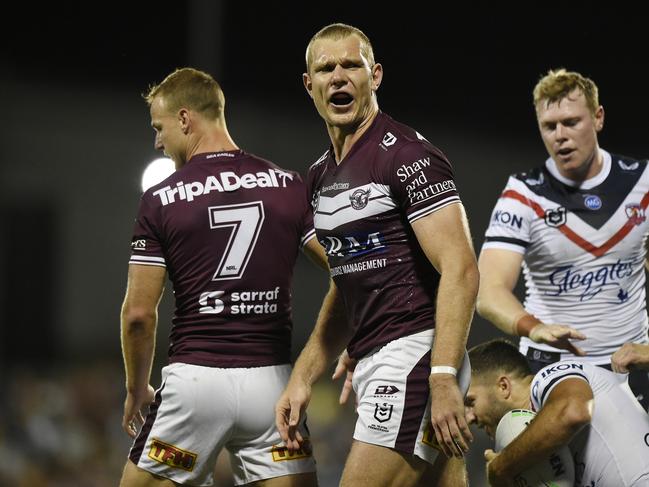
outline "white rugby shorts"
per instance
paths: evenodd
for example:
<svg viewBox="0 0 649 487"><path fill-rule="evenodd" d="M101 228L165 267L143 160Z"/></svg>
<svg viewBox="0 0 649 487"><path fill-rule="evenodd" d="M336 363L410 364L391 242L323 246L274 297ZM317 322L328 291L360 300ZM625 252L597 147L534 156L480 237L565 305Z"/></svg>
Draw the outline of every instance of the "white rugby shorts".
<svg viewBox="0 0 649 487"><path fill-rule="evenodd" d="M162 369L162 385L158 390L145 422L130 451L129 458L140 468L178 483L199 486L213 485L213 472L219 452L224 447L228 450L235 483L239 485L274 477L315 471L315 464L311 451L300 451L290 454L283 445L275 424L275 403L285 388L291 371L290 364L250 368L218 368L179 363L172 363ZM308 438L308 430L303 422L300 429L303 437Z"/></svg>
<svg viewBox="0 0 649 487"><path fill-rule="evenodd" d="M353 373L353 387L357 397L357 409L358 417L353 438L363 442L387 447L406 454L413 454L432 464L440 451L433 431L430 425L430 392L429 383L431 351L434 335L434 330L427 330L392 341L359 361ZM464 361L458 373L458 382L462 395L466 394L470 381L470 366L468 356L465 351Z"/></svg>

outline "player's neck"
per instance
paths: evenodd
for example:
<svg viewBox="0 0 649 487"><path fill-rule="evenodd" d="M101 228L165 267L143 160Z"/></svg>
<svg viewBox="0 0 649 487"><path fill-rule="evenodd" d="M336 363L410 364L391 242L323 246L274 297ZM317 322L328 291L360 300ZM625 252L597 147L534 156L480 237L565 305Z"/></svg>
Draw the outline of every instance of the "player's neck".
<svg viewBox="0 0 649 487"><path fill-rule="evenodd" d="M189 143L187 160L190 160L195 154L214 152L223 152L236 150L240 149L235 143L229 133L226 126L221 124L218 128L202 133L194 134Z"/></svg>
<svg viewBox="0 0 649 487"><path fill-rule="evenodd" d="M328 126L328 130L334 151L336 163L339 165L351 150L355 144L363 135L372 124L378 113L378 106L370 112L368 117L364 118L360 124L351 127L339 126Z"/></svg>
<svg viewBox="0 0 649 487"><path fill-rule="evenodd" d="M518 385L515 390L517 395L513 398L513 407L520 409L531 409L531 383L534 375L528 375L521 379L517 379Z"/></svg>

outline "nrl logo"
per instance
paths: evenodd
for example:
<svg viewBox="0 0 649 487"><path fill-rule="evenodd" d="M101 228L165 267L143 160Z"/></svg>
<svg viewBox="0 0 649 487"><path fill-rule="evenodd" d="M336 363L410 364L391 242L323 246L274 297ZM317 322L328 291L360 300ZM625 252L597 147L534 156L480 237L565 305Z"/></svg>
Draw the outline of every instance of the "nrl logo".
<svg viewBox="0 0 649 487"><path fill-rule="evenodd" d="M361 210L367 206L369 200L369 196L372 188L362 189L360 188L356 190L349 196L352 208L356 210Z"/></svg>
<svg viewBox="0 0 649 487"><path fill-rule="evenodd" d="M565 224L567 219L566 208L564 207L559 207L554 209L549 209L545 211L544 220L547 225L554 228L559 227Z"/></svg>
<svg viewBox="0 0 649 487"><path fill-rule="evenodd" d="M374 418L381 423L385 422L390 420L393 410L394 405L385 403L381 404L375 403L375 407Z"/></svg>

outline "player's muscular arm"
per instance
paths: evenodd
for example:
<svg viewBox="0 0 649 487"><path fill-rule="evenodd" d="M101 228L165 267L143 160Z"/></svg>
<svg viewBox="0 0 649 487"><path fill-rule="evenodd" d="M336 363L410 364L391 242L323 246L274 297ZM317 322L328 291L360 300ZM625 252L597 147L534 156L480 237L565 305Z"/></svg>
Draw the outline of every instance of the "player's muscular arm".
<svg viewBox="0 0 649 487"><path fill-rule="evenodd" d="M311 387L342 351L352 336L352 331L347 325L342 297L332 280L329 291L325 297L314 329L297 360L287 386L284 392L276 404L276 424L283 440L290 450L298 450L302 441L297 426L310 400Z"/></svg>
<svg viewBox="0 0 649 487"><path fill-rule="evenodd" d="M451 366L459 369L463 359L468 334L474 310L479 278L477 265L463 206L459 204L452 204L414 222L412 226L421 247L432 264L441 275L437 296L435 337L432 355L432 366L439 365ZM449 374L433 374L430 379L431 389L431 422L436 432L437 439L447 455L460 455L467 450L472 437L465 419L463 402L456 378Z"/></svg>
<svg viewBox="0 0 649 487"><path fill-rule="evenodd" d="M523 432L498 454L490 450L484 452L488 462L487 472L490 482L496 485L503 483L548 457L561 446L568 444L577 433L592 420L593 404L593 394L589 384L582 379L574 378L568 378L559 383L552 391L539 412L530 424Z"/></svg>
<svg viewBox="0 0 649 487"><path fill-rule="evenodd" d="M494 324L502 331L508 334L516 335L515 324L516 319L525 313L523 306L512 292L519 278L523 255L512 251L500 249L486 249L481 252L478 263L480 274L480 284L477 302L477 310L480 315Z"/></svg>
<svg viewBox="0 0 649 487"><path fill-rule="evenodd" d="M132 436L137 432L133 422L136 419L142 421L140 409L153 399L152 394L152 389L149 382L154 353L157 318L157 309L164 287L166 272L165 268L157 266L135 265L129 265L127 289L121 312L121 340L126 376L127 399L125 405L123 424L124 429Z"/></svg>
<svg viewBox="0 0 649 487"><path fill-rule="evenodd" d="M537 343L546 343L555 347L565 349L577 355L584 355L584 352L569 341L587 338L582 333L564 324L546 324L527 312L514 294L513 290L519 278L523 255L517 252L501 249L486 249L481 252L479 259L480 283L477 304L478 313L484 318L490 321L502 331L511 335L528 336Z"/></svg>

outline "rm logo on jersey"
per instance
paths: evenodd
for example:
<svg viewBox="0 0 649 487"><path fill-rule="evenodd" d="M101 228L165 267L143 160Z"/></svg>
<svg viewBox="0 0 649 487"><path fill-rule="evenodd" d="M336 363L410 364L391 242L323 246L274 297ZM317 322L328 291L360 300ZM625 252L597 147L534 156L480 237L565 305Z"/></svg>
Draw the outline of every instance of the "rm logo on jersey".
<svg viewBox="0 0 649 487"><path fill-rule="evenodd" d="M549 209L545 211L544 220L546 224L551 227L559 227L565 224L567 219L566 208L564 207L559 207L554 209Z"/></svg>
<svg viewBox="0 0 649 487"><path fill-rule="evenodd" d="M645 212L644 208L638 204L628 204L625 208L626 215L631 223L635 225L639 225L643 223L646 219Z"/></svg>
<svg viewBox="0 0 649 487"><path fill-rule="evenodd" d="M360 188L354 191L349 197L351 204L352 208L356 210L360 210L364 209L367 205L369 201L369 196L372 189L368 187L367 189Z"/></svg>
<svg viewBox="0 0 649 487"><path fill-rule="evenodd" d="M157 439L153 439L148 455L152 459L160 463L162 463L172 467L188 471L192 471L195 465L197 457L195 453L183 450L173 445L165 443Z"/></svg>
<svg viewBox="0 0 649 487"><path fill-rule="evenodd" d="M393 410L394 405L385 403L381 404L375 403L375 408L374 417L377 421L381 423L385 422L390 421Z"/></svg>

